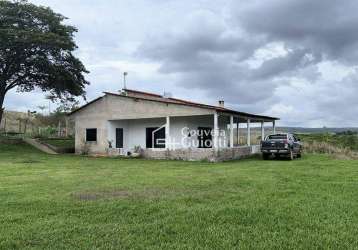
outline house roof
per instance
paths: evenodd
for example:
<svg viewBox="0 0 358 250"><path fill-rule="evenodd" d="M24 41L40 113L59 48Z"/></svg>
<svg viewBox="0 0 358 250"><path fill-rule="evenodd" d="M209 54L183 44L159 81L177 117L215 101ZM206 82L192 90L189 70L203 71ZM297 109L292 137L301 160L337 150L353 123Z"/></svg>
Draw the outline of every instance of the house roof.
<svg viewBox="0 0 358 250"><path fill-rule="evenodd" d="M171 104L182 105L214 110L218 112L225 113L235 114L242 117L255 118L253 119L268 121L278 120L280 118L261 115L252 114L244 112L234 110L223 107L199 103L181 99L169 97L168 98L158 94L129 89L123 89L123 93L104 92L105 96L106 95L118 96L128 98L145 100L166 103ZM95 99L70 113L69 115L71 115L104 97L104 95Z"/></svg>

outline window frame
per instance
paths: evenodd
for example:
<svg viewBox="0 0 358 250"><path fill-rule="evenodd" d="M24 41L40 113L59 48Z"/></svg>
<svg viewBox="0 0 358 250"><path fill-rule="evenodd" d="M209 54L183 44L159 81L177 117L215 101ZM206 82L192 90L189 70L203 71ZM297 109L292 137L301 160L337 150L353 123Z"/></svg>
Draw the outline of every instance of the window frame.
<svg viewBox="0 0 358 250"><path fill-rule="evenodd" d="M273 135L268 135L266 139L269 140L288 140L289 138L290 137L286 134L271 134ZM270 138L273 137L277 137L275 136L281 136L282 138ZM284 136L286 138L283 138Z"/></svg>
<svg viewBox="0 0 358 250"><path fill-rule="evenodd" d="M123 149L124 147L124 129L122 127L118 127L117 129L116 127L115 137L116 139L115 148ZM118 131L121 131L121 141L118 141Z"/></svg>
<svg viewBox="0 0 358 250"><path fill-rule="evenodd" d="M98 139L98 129L96 128L86 128L86 132L85 136L86 134L85 139L86 143L97 143ZM94 130L95 132L95 140L88 140L88 133L90 130Z"/></svg>

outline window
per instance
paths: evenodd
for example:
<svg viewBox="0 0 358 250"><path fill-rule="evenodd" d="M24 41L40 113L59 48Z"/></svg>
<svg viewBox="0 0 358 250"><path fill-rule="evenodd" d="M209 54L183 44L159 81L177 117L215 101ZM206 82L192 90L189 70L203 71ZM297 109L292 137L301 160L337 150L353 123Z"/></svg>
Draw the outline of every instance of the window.
<svg viewBox="0 0 358 250"><path fill-rule="evenodd" d="M165 127L164 127L160 129L157 127L154 127L150 128L146 128L146 148L165 148ZM153 139L153 135L154 133L154 137ZM153 144L154 141L154 146Z"/></svg>
<svg viewBox="0 0 358 250"><path fill-rule="evenodd" d="M272 140L283 140L287 139L287 135L285 134L277 134L273 135L269 135L267 139Z"/></svg>
<svg viewBox="0 0 358 250"><path fill-rule="evenodd" d="M86 129L86 142L96 142L97 140L97 129L95 128L89 128L91 129Z"/></svg>

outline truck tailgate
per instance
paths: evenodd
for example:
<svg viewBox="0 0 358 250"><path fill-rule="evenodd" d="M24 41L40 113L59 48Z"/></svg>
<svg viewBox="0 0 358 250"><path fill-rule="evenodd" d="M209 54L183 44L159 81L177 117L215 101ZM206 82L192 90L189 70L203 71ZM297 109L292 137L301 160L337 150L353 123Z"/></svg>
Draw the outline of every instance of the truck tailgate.
<svg viewBox="0 0 358 250"><path fill-rule="evenodd" d="M281 140L270 140L268 141L263 141L262 144L262 148L265 149L281 149L285 148L285 142Z"/></svg>

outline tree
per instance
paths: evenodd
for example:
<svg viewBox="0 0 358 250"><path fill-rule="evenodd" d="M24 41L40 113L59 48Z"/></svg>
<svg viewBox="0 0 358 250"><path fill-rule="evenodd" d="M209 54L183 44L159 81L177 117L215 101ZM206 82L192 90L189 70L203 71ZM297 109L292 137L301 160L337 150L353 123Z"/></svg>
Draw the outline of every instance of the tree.
<svg viewBox="0 0 358 250"><path fill-rule="evenodd" d="M6 93L12 89L16 88L18 92L28 92L37 89L49 92L53 98L64 100L79 96L85 97L85 87L88 83L85 79L84 74L88 72L80 60L72 54L77 47L74 41L74 33L78 31L75 27L62 23L66 18L60 14L54 12L49 8L32 4L25 0L10 1L6 0L0 0L0 122L3 114L3 105Z"/></svg>
<svg viewBox="0 0 358 250"><path fill-rule="evenodd" d="M79 108L80 104L78 100L74 99L67 99L65 100L61 100L55 111L55 113L60 113L67 114Z"/></svg>

